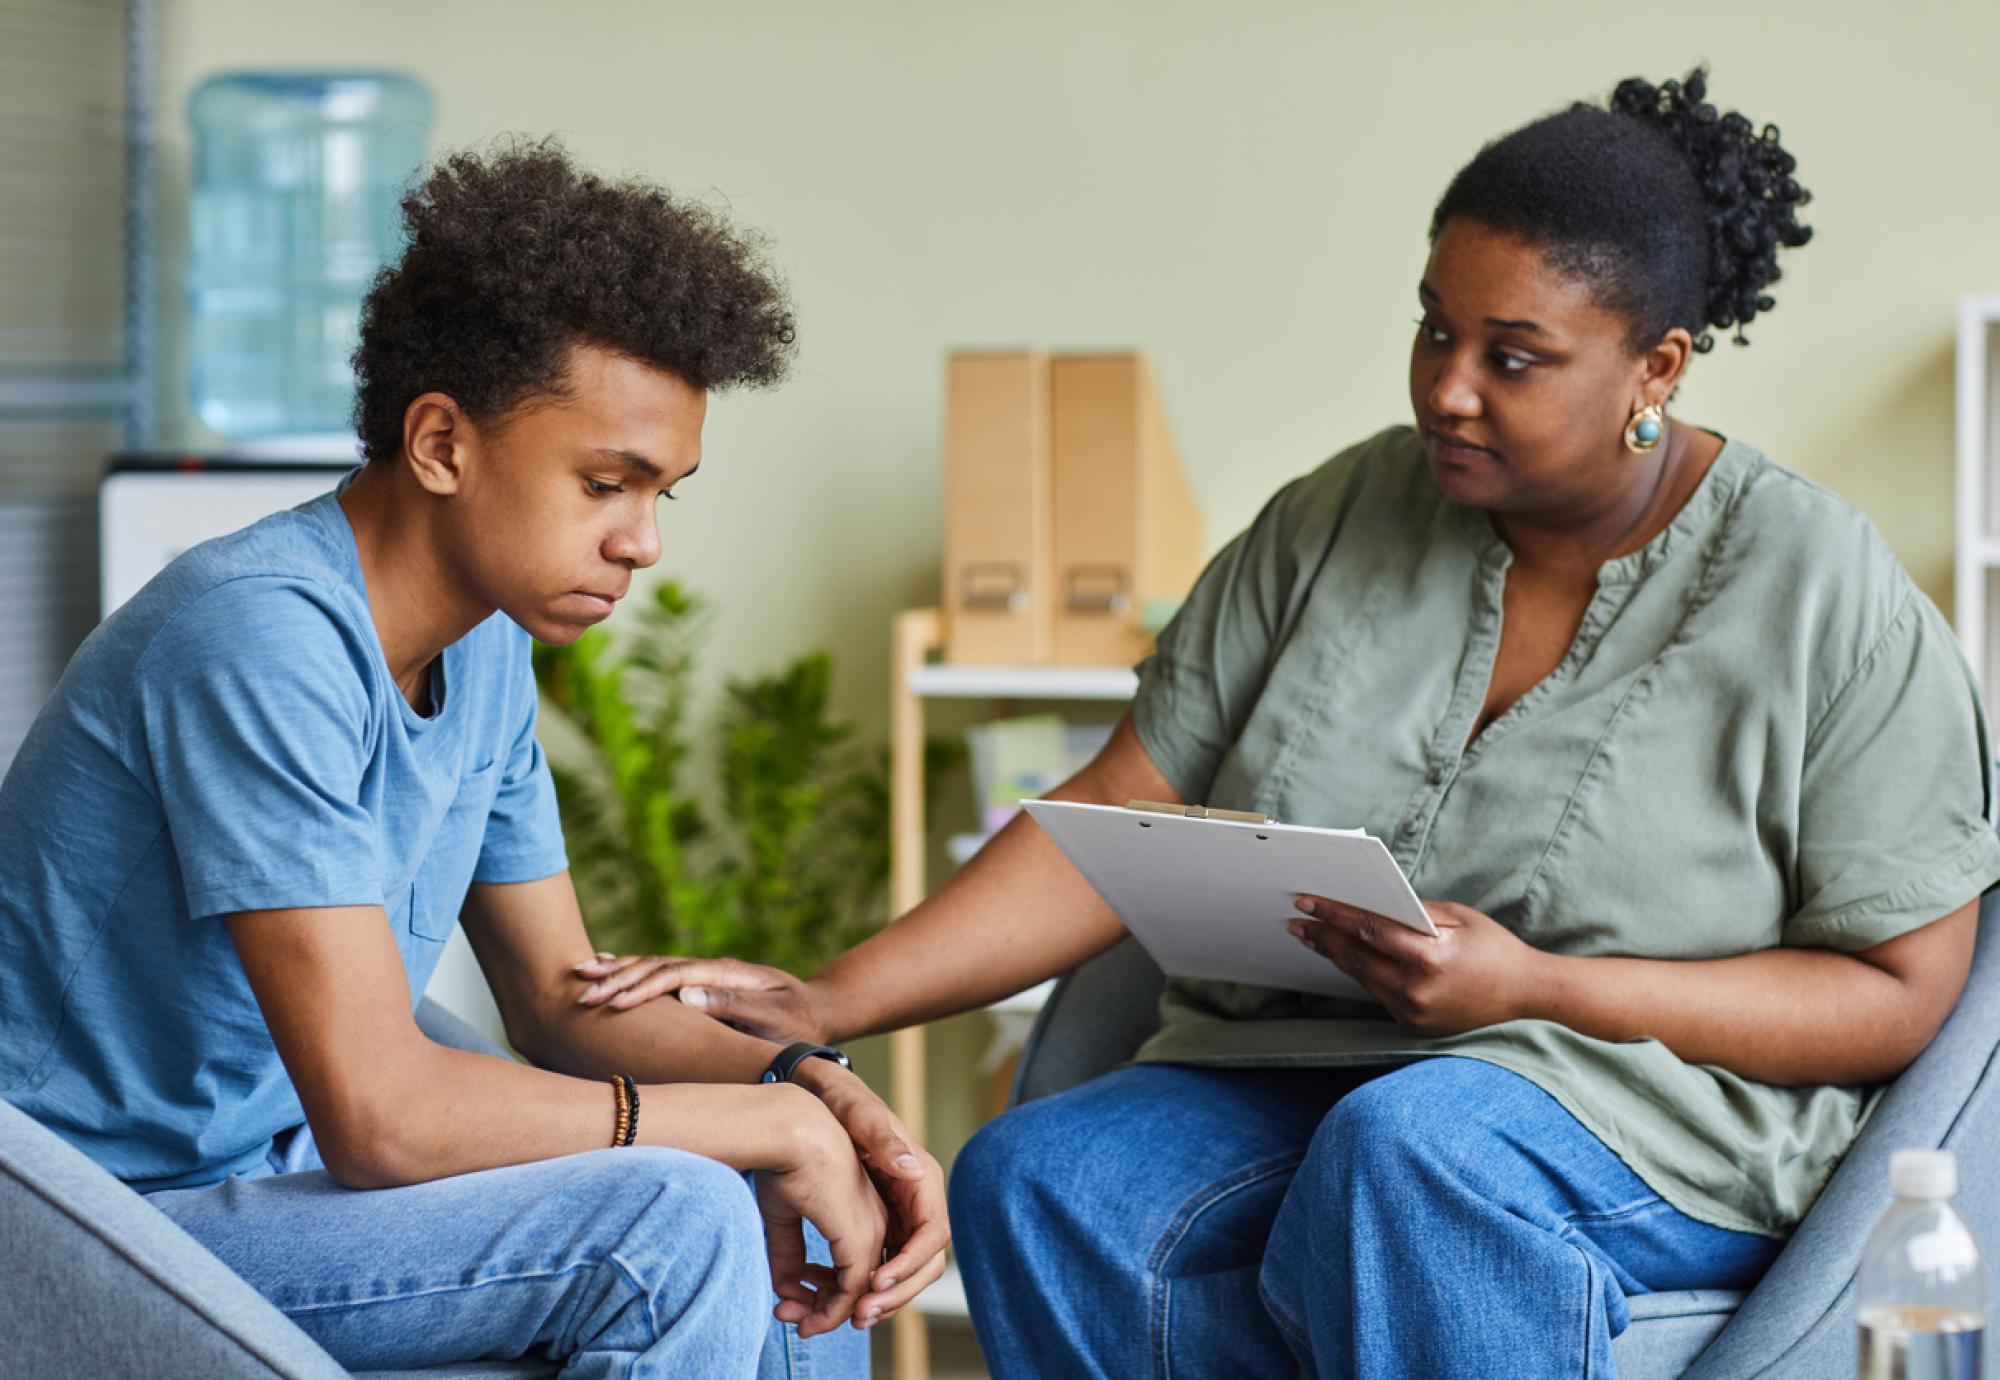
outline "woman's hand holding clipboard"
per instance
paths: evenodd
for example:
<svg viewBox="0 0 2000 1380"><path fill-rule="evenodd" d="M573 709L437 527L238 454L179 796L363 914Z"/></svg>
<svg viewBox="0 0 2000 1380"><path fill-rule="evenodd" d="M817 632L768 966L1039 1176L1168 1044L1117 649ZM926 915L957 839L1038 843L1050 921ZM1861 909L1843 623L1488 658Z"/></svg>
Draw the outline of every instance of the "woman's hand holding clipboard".
<svg viewBox="0 0 2000 1380"><path fill-rule="evenodd" d="M1287 925L1291 936L1355 981L1401 1025L1419 1034L1441 1036L1535 1015L1533 995L1544 988L1544 955L1481 911L1453 902L1423 902L1436 933L1423 936L1372 912L1318 896L1301 895L1294 903L1301 913Z"/></svg>

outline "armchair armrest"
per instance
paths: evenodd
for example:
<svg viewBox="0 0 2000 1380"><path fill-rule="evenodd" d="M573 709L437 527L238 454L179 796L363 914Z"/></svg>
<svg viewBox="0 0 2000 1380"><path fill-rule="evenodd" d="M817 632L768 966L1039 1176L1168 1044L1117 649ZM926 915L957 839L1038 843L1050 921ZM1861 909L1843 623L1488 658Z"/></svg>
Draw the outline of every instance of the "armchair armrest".
<svg viewBox="0 0 2000 1380"><path fill-rule="evenodd" d="M1010 1106L1059 1092L1106 1072L1128 1059L1159 1026L1158 1004L1165 974L1130 936L1062 977L1036 1020L1019 1059L1009 1098Z"/></svg>
<svg viewBox="0 0 2000 1380"><path fill-rule="evenodd" d="M6 1306L0 1309L0 1368L19 1375L126 1375L216 1377L220 1380L342 1380L346 1372L264 1298L144 1199L24 1113L0 1100L0 1274L6 1278Z"/></svg>
<svg viewBox="0 0 2000 1380"><path fill-rule="evenodd" d="M1963 995L1931 1046L1886 1090L1855 1142L1781 1255L1743 1304L1731 1324L1687 1373L1696 1380L1772 1375L1813 1376L1845 1372L1853 1366L1855 1276L1868 1232L1889 1203L1888 1162L1894 1149L1949 1147L1960 1157L1960 1207L1974 1233L1991 1249L2000 1244L2000 890L1983 897L1973 966Z"/></svg>

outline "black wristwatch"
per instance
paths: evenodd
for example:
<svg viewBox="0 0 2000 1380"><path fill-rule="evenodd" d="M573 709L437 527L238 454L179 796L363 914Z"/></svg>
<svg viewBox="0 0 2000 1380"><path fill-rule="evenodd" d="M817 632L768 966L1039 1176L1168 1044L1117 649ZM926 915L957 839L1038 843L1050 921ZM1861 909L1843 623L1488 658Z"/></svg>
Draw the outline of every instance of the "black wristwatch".
<svg viewBox="0 0 2000 1380"><path fill-rule="evenodd" d="M762 1074L760 1083L790 1082L798 1066L807 1058L821 1058L831 1060L843 1068L851 1068L851 1060L844 1052L834 1047L801 1041L786 1046L772 1061Z"/></svg>

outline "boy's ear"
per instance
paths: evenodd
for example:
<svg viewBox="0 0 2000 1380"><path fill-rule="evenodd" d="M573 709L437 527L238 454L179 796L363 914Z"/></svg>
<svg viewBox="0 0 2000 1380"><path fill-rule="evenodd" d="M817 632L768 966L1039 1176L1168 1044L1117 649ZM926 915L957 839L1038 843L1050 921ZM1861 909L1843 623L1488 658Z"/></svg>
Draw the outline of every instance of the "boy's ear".
<svg viewBox="0 0 2000 1380"><path fill-rule="evenodd" d="M458 493L470 450L477 444L470 420L451 396L433 391L416 397L405 410L403 448L405 462L422 487L439 496Z"/></svg>

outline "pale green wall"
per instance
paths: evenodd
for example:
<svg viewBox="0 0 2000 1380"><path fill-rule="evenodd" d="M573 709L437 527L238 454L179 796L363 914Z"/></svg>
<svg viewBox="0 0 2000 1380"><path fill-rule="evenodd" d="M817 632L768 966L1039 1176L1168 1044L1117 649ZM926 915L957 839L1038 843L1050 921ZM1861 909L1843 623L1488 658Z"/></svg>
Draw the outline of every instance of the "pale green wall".
<svg viewBox="0 0 2000 1380"><path fill-rule="evenodd" d="M196 79L228 65L394 64L421 74L438 97L438 141L450 146L508 131L559 132L592 164L722 196L740 220L769 230L796 291L803 344L795 379L778 394L725 399L712 413L705 469L667 518L665 568L713 592L723 609L713 663L746 670L819 642L838 653L843 706L881 724L889 611L937 596L941 353L952 345L1141 346L1152 353L1213 547L1244 523L1271 489L1335 448L1405 415L1404 364L1427 213L1446 180L1485 138L1633 72L1662 77L1709 58L1720 100L1782 125L1814 193L1815 242L1795 257L1752 347L1699 361L1683 394L1685 415L1748 439L1863 506L1930 594L1948 603L1951 553L1951 340L1956 297L2000 288L2000 158L1990 60L2000 49L2000 4L1755 3L1468 5L811 3L500 4L452 0L165 0L161 21L168 254L179 246L187 142L181 104ZM190 434L177 373L165 417ZM177 365L178 292L163 320Z"/></svg>

